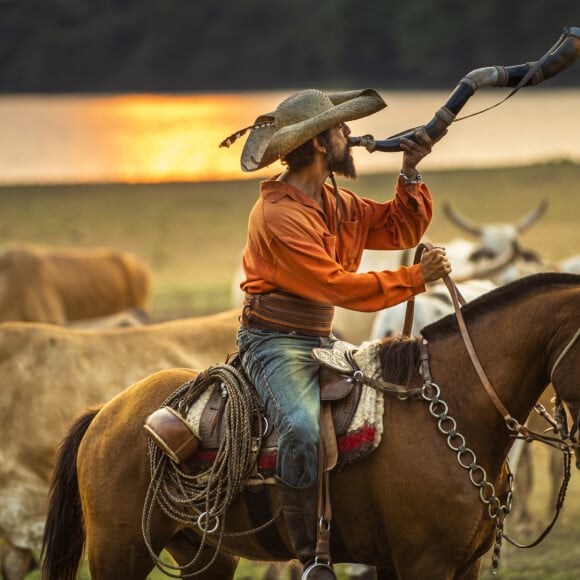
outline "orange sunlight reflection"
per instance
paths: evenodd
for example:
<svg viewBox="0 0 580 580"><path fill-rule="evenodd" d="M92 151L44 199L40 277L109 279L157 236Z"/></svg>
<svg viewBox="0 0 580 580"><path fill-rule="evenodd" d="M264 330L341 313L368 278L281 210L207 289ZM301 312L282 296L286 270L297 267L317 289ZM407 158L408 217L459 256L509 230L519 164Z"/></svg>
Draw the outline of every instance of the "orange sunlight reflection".
<svg viewBox="0 0 580 580"><path fill-rule="evenodd" d="M134 95L109 98L101 103L108 116L111 130L106 145L107 151L100 154L115 158L119 179L126 182L144 181L204 181L238 179L245 177L258 177L260 173L244 174L240 168L239 161L243 142L236 143L231 149L217 147L219 143L230 134L240 128L240 118L248 118L248 125L260 114L273 108L279 96L265 97L230 95L170 96L154 95Z"/></svg>
<svg viewBox="0 0 580 580"><path fill-rule="evenodd" d="M0 183L45 183L215 181L250 178L264 179L283 168L278 162L260 172L244 173L239 166L245 136L229 148L218 148L225 137L250 124L260 115L273 110L289 93L268 91L225 94L88 96L84 95L0 95ZM449 168L518 165L554 159L580 160L580 116L578 109L579 89L536 90L523 91L500 107L450 127L448 136L438 143L435 152L421 163L424 170ZM430 120L448 96L444 91L391 92L383 94L389 108L349 124L354 134L371 133L380 139ZM360 146L352 151L359 174L399 170L401 154L370 154ZM471 99L461 114L466 115L497 103L504 95L498 90L481 92Z"/></svg>

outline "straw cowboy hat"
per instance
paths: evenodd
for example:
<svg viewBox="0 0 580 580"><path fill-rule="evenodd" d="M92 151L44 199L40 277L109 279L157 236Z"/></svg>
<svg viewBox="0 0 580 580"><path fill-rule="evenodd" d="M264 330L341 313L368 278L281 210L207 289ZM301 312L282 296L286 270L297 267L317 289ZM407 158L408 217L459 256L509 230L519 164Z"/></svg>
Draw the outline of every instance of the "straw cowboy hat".
<svg viewBox="0 0 580 580"><path fill-rule="evenodd" d="M220 143L220 147L228 147L241 136L250 131L241 155L241 169L247 173L260 169L283 157L298 147L331 127L367 116L380 110L387 106L378 93L373 89L327 94L315 89L308 89L292 95L280 103L275 111L258 117L254 124L235 133Z"/></svg>

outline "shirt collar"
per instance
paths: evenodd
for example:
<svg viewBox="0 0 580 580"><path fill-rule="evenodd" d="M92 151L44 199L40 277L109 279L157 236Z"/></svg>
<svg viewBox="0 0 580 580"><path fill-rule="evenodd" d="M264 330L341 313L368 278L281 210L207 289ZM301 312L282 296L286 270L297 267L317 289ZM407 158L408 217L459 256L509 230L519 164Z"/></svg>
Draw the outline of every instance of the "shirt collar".
<svg viewBox="0 0 580 580"><path fill-rule="evenodd" d="M268 198L268 201L276 203L275 202L285 197L288 197L300 203L320 209L320 207L316 202L296 188L284 182L277 181L277 175L272 178L265 180L260 183L260 194L262 198ZM324 191L323 194L327 201L329 193L328 188L332 191L332 187L328 184L324 183L323 186Z"/></svg>

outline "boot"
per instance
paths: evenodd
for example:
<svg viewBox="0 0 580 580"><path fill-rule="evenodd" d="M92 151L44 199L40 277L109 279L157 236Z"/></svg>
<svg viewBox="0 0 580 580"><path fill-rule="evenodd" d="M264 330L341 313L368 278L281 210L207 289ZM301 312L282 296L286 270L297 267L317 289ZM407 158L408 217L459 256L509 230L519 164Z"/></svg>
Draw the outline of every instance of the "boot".
<svg viewBox="0 0 580 580"><path fill-rule="evenodd" d="M276 487L286 525L294 553L303 565L304 571L301 580L337 580L330 563L319 563L315 562L317 537L317 522L318 488L316 484L308 488L294 488L283 483L280 479L276 477Z"/></svg>

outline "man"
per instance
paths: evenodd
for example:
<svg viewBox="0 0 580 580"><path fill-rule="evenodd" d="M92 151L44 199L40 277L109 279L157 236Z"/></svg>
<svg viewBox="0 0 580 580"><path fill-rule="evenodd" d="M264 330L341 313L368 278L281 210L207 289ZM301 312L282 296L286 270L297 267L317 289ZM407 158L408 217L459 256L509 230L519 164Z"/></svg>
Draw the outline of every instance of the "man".
<svg viewBox="0 0 580 580"><path fill-rule="evenodd" d="M425 283L440 278L452 270L441 247L424 253L420 264L391 271L356 273L364 249L402 249L417 246L432 217L432 197L416 168L420 160L431 151L432 141L424 130L416 131L416 141L402 138L403 160L393 199L380 204L335 185L334 173L354 179L356 173L348 141L350 130L345 123L371 114L387 106L375 90L328 95L316 90L301 91L284 100L273 113L259 117L254 124L224 141L228 145L249 130L241 161L244 171L254 171L280 159L287 170L261 183L260 196L249 217L247 245L243 257L245 278L241 285L245 295L238 340L239 351L244 370L256 386L267 413L280 433L277 464L277 490L294 553L305 566L304 579L336 578L330 564L315 561L317 517L317 477L319 434L319 367L310 355L314 347L330 347L335 340L331 330L335 305L361 311L375 311L397 304L425 290Z"/></svg>

